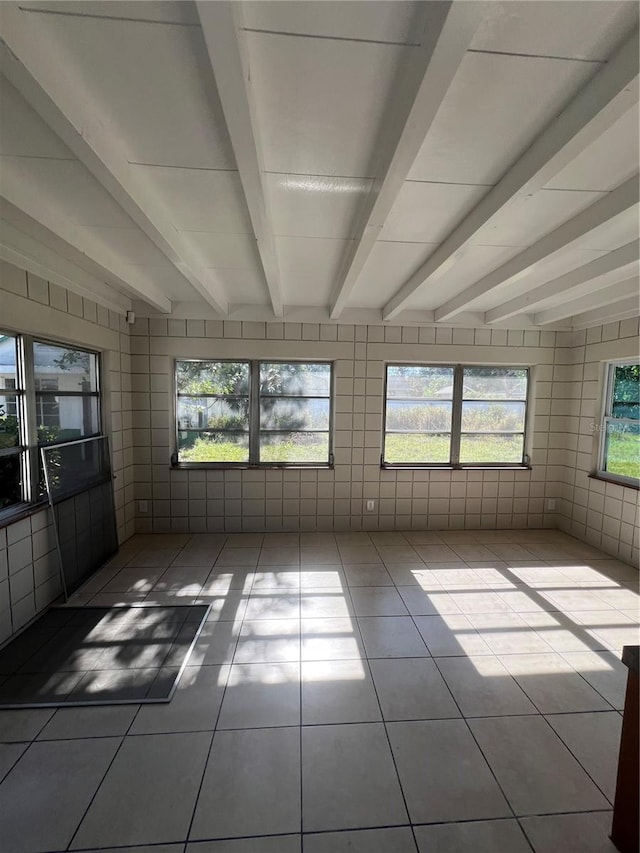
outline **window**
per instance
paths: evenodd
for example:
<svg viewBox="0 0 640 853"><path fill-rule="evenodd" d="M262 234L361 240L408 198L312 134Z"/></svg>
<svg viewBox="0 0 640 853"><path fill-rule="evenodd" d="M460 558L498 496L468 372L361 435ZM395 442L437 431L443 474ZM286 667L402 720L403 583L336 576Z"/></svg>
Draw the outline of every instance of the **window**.
<svg viewBox="0 0 640 853"><path fill-rule="evenodd" d="M451 467L525 465L525 433L528 380L528 369L475 366L412 365L388 364L386 371L386 395L383 464L387 466L432 466Z"/></svg>
<svg viewBox="0 0 640 853"><path fill-rule="evenodd" d="M98 374L98 355L88 351L32 339L25 335L0 334L0 511L39 498L44 494L39 455L40 447L100 434L100 404Z"/></svg>
<svg viewBox="0 0 640 853"><path fill-rule="evenodd" d="M305 465L313 466L328 465L332 462L330 446L332 365L328 363L179 360L175 366L177 451L173 461L177 464Z"/></svg>
<svg viewBox="0 0 640 853"><path fill-rule="evenodd" d="M18 349L18 338L0 333L0 511L23 501L23 486L25 467L25 449L23 445L23 420L21 416L23 391L19 382L18 370L19 366Z"/></svg>
<svg viewBox="0 0 640 853"><path fill-rule="evenodd" d="M640 477L640 364L636 362L614 363L607 365L603 423L601 433L598 473L612 479L625 483L638 484Z"/></svg>

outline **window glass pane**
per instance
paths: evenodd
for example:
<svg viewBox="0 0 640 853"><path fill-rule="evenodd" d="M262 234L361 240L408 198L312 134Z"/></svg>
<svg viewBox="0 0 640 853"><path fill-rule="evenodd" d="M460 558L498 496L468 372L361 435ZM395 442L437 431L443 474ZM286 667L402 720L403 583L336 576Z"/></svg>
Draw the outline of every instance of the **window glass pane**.
<svg viewBox="0 0 640 853"><path fill-rule="evenodd" d="M34 354L34 371L36 383L42 383L47 380L57 380L57 390L71 392L94 392L98 391L97 380L97 358L95 354L80 350L39 342L34 342L33 350ZM39 385L44 391L44 385Z"/></svg>
<svg viewBox="0 0 640 853"><path fill-rule="evenodd" d="M0 510L21 502L22 498L21 479L21 455L18 453L0 457Z"/></svg>
<svg viewBox="0 0 640 853"><path fill-rule="evenodd" d="M386 424L387 431L414 432L449 432L451 428L452 406L451 402L419 402L396 400L387 401Z"/></svg>
<svg viewBox="0 0 640 853"><path fill-rule="evenodd" d="M640 423L617 423L609 419L606 423L605 452L605 471L619 476L640 479Z"/></svg>
<svg viewBox="0 0 640 853"><path fill-rule="evenodd" d="M451 367L403 365L389 365L387 369L387 398L431 398L449 400L453 399L453 387L454 369Z"/></svg>
<svg viewBox="0 0 640 853"><path fill-rule="evenodd" d="M19 435L19 425L18 418L19 414L18 395L14 393L5 393L17 390L17 354L15 337L0 334L0 449L17 446L20 442Z"/></svg>
<svg viewBox="0 0 640 853"><path fill-rule="evenodd" d="M249 441L247 433L221 432L208 432L184 431L178 432L178 457L180 462L204 463L209 462L225 462L234 463L249 462Z"/></svg>
<svg viewBox="0 0 640 853"><path fill-rule="evenodd" d="M302 433L298 432L278 433L260 432L260 462L280 462L285 463L308 462L327 463L329 456L329 433Z"/></svg>
<svg viewBox="0 0 640 853"><path fill-rule="evenodd" d="M471 402L465 401L462 406L462 431L481 432L514 432L519 431L524 432L525 418L525 403L499 402L495 403Z"/></svg>
<svg viewBox="0 0 640 853"><path fill-rule="evenodd" d="M14 447L20 444L19 433L17 396L4 394L0 393L0 449Z"/></svg>
<svg viewBox="0 0 640 853"><path fill-rule="evenodd" d="M247 431L249 427L248 412L248 398L231 398L224 399L212 397L207 398L182 397L178 399L178 425L181 430L200 429Z"/></svg>
<svg viewBox="0 0 640 853"><path fill-rule="evenodd" d="M39 443L62 442L70 441L99 433L99 413L98 398L94 396L72 396L45 394L36 396L36 421L38 433L38 439Z"/></svg>
<svg viewBox="0 0 640 853"><path fill-rule="evenodd" d="M475 367L463 369L463 399L498 399L525 400L527 392L527 370L511 368Z"/></svg>
<svg viewBox="0 0 640 853"><path fill-rule="evenodd" d="M468 435L462 434L460 444L460 463L521 463L523 458L523 435Z"/></svg>
<svg viewBox="0 0 640 853"><path fill-rule="evenodd" d="M191 394L196 395L209 394L225 396L230 395L249 395L249 364L241 362L183 361L177 361L176 366L176 374L177 390L179 394Z"/></svg>
<svg viewBox="0 0 640 853"><path fill-rule="evenodd" d="M409 434L387 433L385 437L385 446L384 457L386 462L391 464L410 463L433 463L447 464L450 460L450 448L451 438L449 434Z"/></svg>
<svg viewBox="0 0 640 853"><path fill-rule="evenodd" d="M616 365L614 369L612 403L612 416L617 418L640 419L640 365L636 364L629 365Z"/></svg>
<svg viewBox="0 0 640 853"><path fill-rule="evenodd" d="M260 363L260 396L278 395L329 397L330 393L331 365L324 363Z"/></svg>
<svg viewBox="0 0 640 853"><path fill-rule="evenodd" d="M260 399L260 425L262 430L328 430L330 419L330 401L326 398L317 399L311 398L291 398L279 399L270 397Z"/></svg>

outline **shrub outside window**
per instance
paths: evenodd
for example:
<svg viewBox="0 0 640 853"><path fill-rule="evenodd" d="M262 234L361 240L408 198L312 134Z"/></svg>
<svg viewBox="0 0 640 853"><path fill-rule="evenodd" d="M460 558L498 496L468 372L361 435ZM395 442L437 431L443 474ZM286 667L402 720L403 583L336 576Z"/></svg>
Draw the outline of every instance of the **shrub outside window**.
<svg viewBox="0 0 640 853"><path fill-rule="evenodd" d="M599 454L598 473L610 479L637 486L640 480L640 364L637 362L613 363L607 365L604 408Z"/></svg>
<svg viewBox="0 0 640 853"><path fill-rule="evenodd" d="M519 466L526 464L525 449L526 412L529 372L527 368L509 368L485 366L388 364L386 372L386 393L383 465L417 467Z"/></svg>
<svg viewBox="0 0 640 853"><path fill-rule="evenodd" d="M0 333L0 512L25 500L23 486L26 468L24 438L24 429L22 412L23 392L19 378L18 338L14 336Z"/></svg>
<svg viewBox="0 0 640 853"><path fill-rule="evenodd" d="M175 368L176 394L176 427L177 449L173 459L175 464L270 465L327 466L332 463L330 444L331 426L332 367L329 363L303 362L196 360L177 360Z"/></svg>

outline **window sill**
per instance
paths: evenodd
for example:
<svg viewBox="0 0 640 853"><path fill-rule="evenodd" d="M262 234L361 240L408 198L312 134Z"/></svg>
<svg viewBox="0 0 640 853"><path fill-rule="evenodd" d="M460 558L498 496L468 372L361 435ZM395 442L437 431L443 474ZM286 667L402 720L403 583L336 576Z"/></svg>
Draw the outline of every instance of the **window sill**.
<svg viewBox="0 0 640 853"><path fill-rule="evenodd" d="M39 512L48 507L48 501L41 501L36 503L30 504L22 503L4 510L0 511L0 530L13 524Z"/></svg>
<svg viewBox="0 0 640 853"><path fill-rule="evenodd" d="M588 475L588 478L632 489L640 492L640 481L625 480L614 476L610 476L605 473L597 472Z"/></svg>
<svg viewBox="0 0 640 853"><path fill-rule="evenodd" d="M502 470L527 471L532 470L532 465L485 464L471 465L426 465L410 463L381 463L381 470L418 470L441 471L462 471L485 470L494 470L498 471Z"/></svg>
<svg viewBox="0 0 640 853"><path fill-rule="evenodd" d="M199 463L179 463L169 466L171 470L197 470L201 469L222 470L252 470L250 471L262 470L333 470L335 466L331 463L326 464L320 463L274 463L257 465L253 465L242 463L219 463L205 462Z"/></svg>

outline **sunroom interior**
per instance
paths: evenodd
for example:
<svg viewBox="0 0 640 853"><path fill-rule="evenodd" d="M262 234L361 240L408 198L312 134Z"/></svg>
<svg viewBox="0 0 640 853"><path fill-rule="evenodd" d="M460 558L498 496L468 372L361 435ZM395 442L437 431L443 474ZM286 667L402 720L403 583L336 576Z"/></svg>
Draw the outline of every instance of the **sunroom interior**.
<svg viewBox="0 0 640 853"><path fill-rule="evenodd" d="M325 0L147 0L29 0L0 3L0 848L5 853L152 853L553 853L625 851L612 827L628 669L622 647L638 646L640 403L638 4L629 0ZM151 626L115 654L107 623L127 611L150 619L173 608L205 614L181 666L172 662L178 622L165 634ZM45 641L60 650L82 611L93 625L46 676L57 692L35 707L11 704L33 685ZM102 538L84 487L99 462L112 537ZM148 702L143 675L152 669L177 678L169 701ZM64 539L55 501L62 477L75 500L73 535Z"/></svg>

